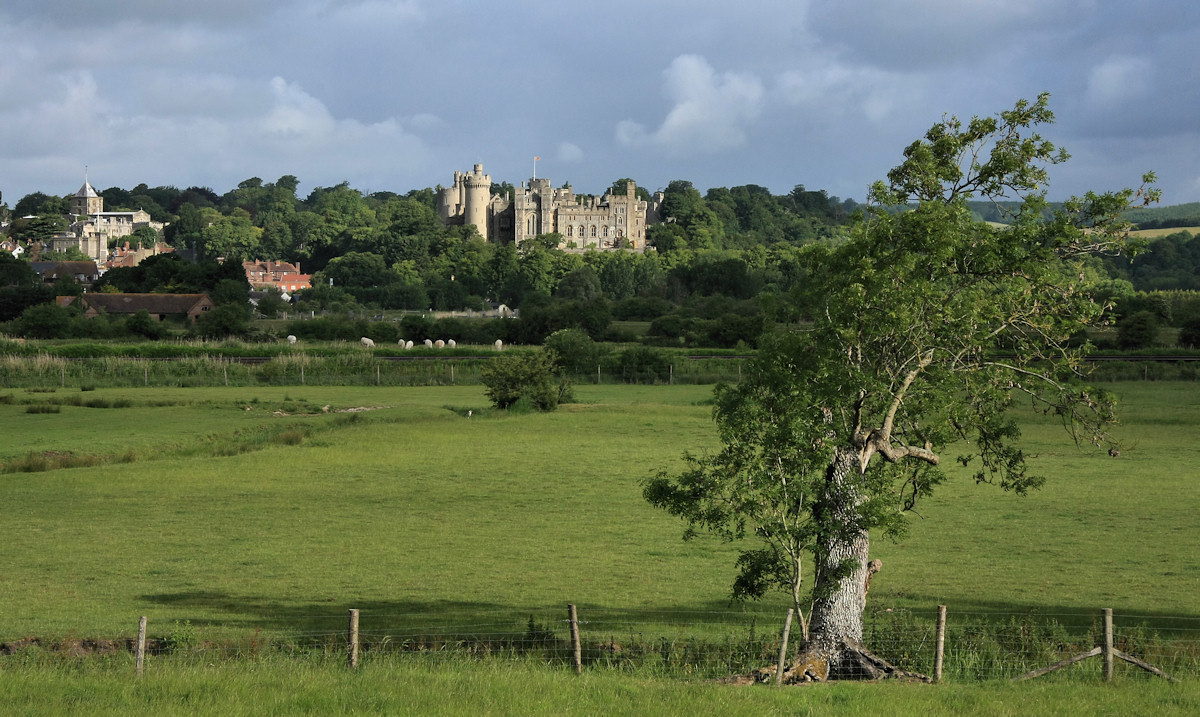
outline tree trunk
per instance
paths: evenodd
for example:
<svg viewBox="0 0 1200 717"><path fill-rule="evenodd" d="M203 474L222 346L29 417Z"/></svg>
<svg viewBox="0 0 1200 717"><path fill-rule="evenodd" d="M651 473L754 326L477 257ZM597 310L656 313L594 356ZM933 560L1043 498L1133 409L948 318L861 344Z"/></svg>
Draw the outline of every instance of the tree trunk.
<svg viewBox="0 0 1200 717"><path fill-rule="evenodd" d="M823 497L813 513L821 525L816 541L816 572L808 638L783 675L783 683L788 684L834 680L874 680L896 677L931 682L928 676L904 671L871 653L863 643L863 617L869 578L879 567L868 562L869 535L859 511L864 500L858 450L851 448L837 450L827 471ZM772 666L726 680L733 684L748 684L774 681L776 667Z"/></svg>
<svg viewBox="0 0 1200 717"><path fill-rule="evenodd" d="M869 536L857 511L863 500L860 485L861 475L857 450L839 449L828 469L820 519L825 525L818 538L818 560L809 640L805 648L809 658L826 661L829 677L835 679L873 679L881 676L871 664L863 659L863 613L865 608Z"/></svg>

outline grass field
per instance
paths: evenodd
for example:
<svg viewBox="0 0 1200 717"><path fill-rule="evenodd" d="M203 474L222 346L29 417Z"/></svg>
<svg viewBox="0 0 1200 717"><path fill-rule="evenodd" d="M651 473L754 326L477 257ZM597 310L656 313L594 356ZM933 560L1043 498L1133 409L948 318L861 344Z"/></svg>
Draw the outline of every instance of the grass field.
<svg viewBox="0 0 1200 717"><path fill-rule="evenodd" d="M1184 231L1186 231L1194 235L1200 234L1200 227L1170 227L1168 228L1163 228L1140 230L1129 232L1132 236L1144 239L1152 239L1159 238Z"/></svg>
<svg viewBox="0 0 1200 717"><path fill-rule="evenodd" d="M7 714L122 714L254 716L263 714L444 715L729 715L886 715L926 717L937 715L1063 715L1194 715L1200 708L1200 691L1195 683L1144 682L1119 686L1060 682L990 683L966 685L844 684L782 689L746 688L642 678L606 672L571 673L524 662L470 662L448 665L409 660L372 663L353 674L332 661L290 661L283 663L223 663L149 672L140 681L129 677L128 665L91 664L75 669L36 669L0 672L0 699Z"/></svg>
<svg viewBox="0 0 1200 717"><path fill-rule="evenodd" d="M28 401L48 394L0 389L0 460L10 471L30 466L30 456L92 458L88 467L0 474L6 540L0 542L0 639L131 636L139 615L148 615L153 636L182 632L194 644L280 643L340 634L348 608L359 608L367 633L519 628L529 621L560 625L565 603L578 603L586 630L695 631L719 639L722 632L775 631L785 604L777 598L739 608L727 602L734 549L711 539L680 542L681 525L642 502L641 481L658 471L679 468L683 452L715 446L706 386L579 386L578 401L551 415L492 413L478 386L404 388L348 387L116 389L83 392L97 407L63 404L59 413L27 413ZM1025 421L1026 443L1049 480L1045 489L1022 498L964 480L952 481L919 510L910 535L896 544L877 541L872 551L886 566L871 584L871 617L925 612L947 603L953 620L985 621L1032 613L1083 629L1103 606L1115 608L1119 621L1152 620L1166 628L1195 629L1200 623L1200 534L1195 529L1200 391L1195 383L1121 383L1124 452L1118 459L1074 447L1055 423L1039 416ZM511 669L393 666L403 681L495 685L467 691L464 712L547 712L625 695L634 707L665 699L669 712L695 711L695 699L727 713L794 711L787 698L730 696L709 686L693 693L653 680L616 675L587 677L543 700L504 684L566 680L517 663ZM0 658L0 700L19 703L35 683L58 685L56 696L95 694L95 705L162 705L211 686L212 712L317 668L305 662L256 668L174 666L141 686L111 685L104 663L63 674L39 661L13 671L15 657ZM1051 700L1034 712L1051 713L1075 703L1109 704L1105 687L945 688L901 693L913 711L954 711L994 703L997 714L1022 712L1030 699ZM373 712L370 701L352 692L355 684L369 685L382 710L406 711L406 697L375 668L372 676L323 675L314 684L338 683L306 698L317 712L326 699L350 711ZM818 710L842 699L849 708L895 711L890 691L862 693L846 685L798 708ZM1157 711L1198 705L1193 677L1186 687L1138 687ZM276 707L288 698L263 693Z"/></svg>

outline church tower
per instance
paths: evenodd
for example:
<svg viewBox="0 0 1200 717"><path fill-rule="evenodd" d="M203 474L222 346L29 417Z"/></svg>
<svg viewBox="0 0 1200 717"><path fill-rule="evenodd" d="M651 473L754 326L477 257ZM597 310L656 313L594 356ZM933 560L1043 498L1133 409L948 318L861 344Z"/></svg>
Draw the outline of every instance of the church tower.
<svg viewBox="0 0 1200 717"><path fill-rule="evenodd" d="M77 216L93 215L103 212L103 198L97 193L88 180L85 171L85 183L75 195L70 199L70 213Z"/></svg>

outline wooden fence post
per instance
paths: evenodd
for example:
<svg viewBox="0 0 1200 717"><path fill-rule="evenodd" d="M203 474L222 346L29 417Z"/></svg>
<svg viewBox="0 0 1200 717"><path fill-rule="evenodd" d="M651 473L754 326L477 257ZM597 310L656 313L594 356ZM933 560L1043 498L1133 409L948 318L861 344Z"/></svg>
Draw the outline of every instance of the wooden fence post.
<svg viewBox="0 0 1200 717"><path fill-rule="evenodd" d="M570 628L572 651L573 666L576 673L581 675L582 669L582 654L577 613L577 609L575 604L568 604L568 615Z"/></svg>
<svg viewBox="0 0 1200 717"><path fill-rule="evenodd" d="M782 681L785 665L791 625L794 613L794 608L789 608L786 616L781 638L781 645L778 655L777 668L774 681L776 685L780 685Z"/></svg>
<svg viewBox="0 0 1200 717"><path fill-rule="evenodd" d="M1103 660L1104 678L1105 682L1113 680L1114 672L1114 651L1113 628L1113 615L1111 607L1102 609L1103 631L1103 647L1102 654Z"/></svg>
<svg viewBox="0 0 1200 717"><path fill-rule="evenodd" d="M305 373L303 364L301 364L300 369L300 371L301 385L305 385Z"/></svg>
<svg viewBox="0 0 1200 717"><path fill-rule="evenodd" d="M136 648L135 669L138 677L142 676L144 669L145 652L146 642L147 616L140 616Z"/></svg>
<svg viewBox="0 0 1200 717"><path fill-rule="evenodd" d="M349 609L349 615L348 638L348 664L351 669L357 669L359 661L359 609Z"/></svg>
<svg viewBox="0 0 1200 717"><path fill-rule="evenodd" d="M936 640L936 647L934 669L934 682L941 682L943 674L945 637L947 608L945 605L939 605L937 615Z"/></svg>

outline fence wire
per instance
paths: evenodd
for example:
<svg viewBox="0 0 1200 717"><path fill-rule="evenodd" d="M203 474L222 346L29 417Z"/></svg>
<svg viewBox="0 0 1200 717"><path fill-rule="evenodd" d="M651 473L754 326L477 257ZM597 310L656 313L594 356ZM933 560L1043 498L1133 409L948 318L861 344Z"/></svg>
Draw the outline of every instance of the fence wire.
<svg viewBox="0 0 1200 717"><path fill-rule="evenodd" d="M741 612L648 611L578 606L578 624L583 668L683 679L716 679L773 667L779 652L783 619ZM570 625L565 611L536 611L518 619L512 613L472 616L442 623L426 615L360 613L358 636L360 662L415 659L439 664L467 660L527 660L567 668L574 662ZM943 680L957 682L1011 679L1090 651L1104 642L1100 615L949 611L944 640ZM146 650L153 659L210 662L275 657L345 661L350 640L347 620L326 614L302 619L305 629L243 632L237 627L183 619L151 623ZM1200 618L1188 616L1118 615L1114 617L1114 648L1181 680L1200 678ZM905 671L933 676L936 644L936 610L869 610L864 619L864 643L873 653ZM126 636L114 639L25 637L0 643L0 661L28 659L31 654L69 658L132 653L135 640ZM1060 671L1049 679L1102 679L1102 660L1090 658ZM1133 665L1118 661L1117 678L1139 679L1149 675ZM800 626L795 624L789 646L789 657L801 650Z"/></svg>

